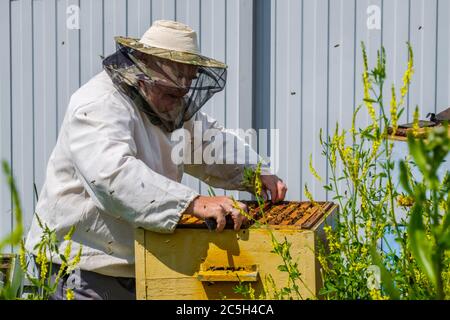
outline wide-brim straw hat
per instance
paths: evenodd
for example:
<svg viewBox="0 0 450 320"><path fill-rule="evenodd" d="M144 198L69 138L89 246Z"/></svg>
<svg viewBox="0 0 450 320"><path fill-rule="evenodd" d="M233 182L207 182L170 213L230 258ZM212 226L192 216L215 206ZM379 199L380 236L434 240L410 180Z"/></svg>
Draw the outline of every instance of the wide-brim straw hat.
<svg viewBox="0 0 450 320"><path fill-rule="evenodd" d="M228 66L226 64L211 58L201 55L198 45L197 36L196 32L188 26L178 22L165 20L157 20L152 25L140 39L125 37L115 37L115 41L120 45L128 47L143 53L181 63L199 66L225 69Z"/></svg>

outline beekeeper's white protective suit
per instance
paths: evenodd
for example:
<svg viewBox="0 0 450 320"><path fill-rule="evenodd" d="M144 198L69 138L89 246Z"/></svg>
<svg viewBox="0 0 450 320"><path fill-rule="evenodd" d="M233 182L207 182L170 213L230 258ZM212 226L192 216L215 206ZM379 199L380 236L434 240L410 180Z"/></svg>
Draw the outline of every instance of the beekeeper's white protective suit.
<svg viewBox="0 0 450 320"><path fill-rule="evenodd" d="M227 189L243 190L241 184L244 165L175 165L171 159L171 151L177 141L171 141L171 134L152 124L142 112L136 109L117 91L108 75L103 71L76 92L72 97L64 119L56 146L49 160L45 182L35 211L51 229L56 229L59 238L66 234L72 226L77 226L73 236L72 252L74 256L82 243L81 269L117 277L134 277L134 229L140 227L163 234L173 232L183 212L198 193L180 183L184 171L206 181L211 185ZM185 129L192 131L193 121L203 121L203 129L216 128L225 131L213 120L200 111L194 118L184 124ZM36 254L33 248L40 239L41 231L35 217L26 242L26 248ZM64 240L59 248L62 252L68 243ZM59 257L55 257L53 262L60 264ZM245 144L239 138L237 144Z"/></svg>

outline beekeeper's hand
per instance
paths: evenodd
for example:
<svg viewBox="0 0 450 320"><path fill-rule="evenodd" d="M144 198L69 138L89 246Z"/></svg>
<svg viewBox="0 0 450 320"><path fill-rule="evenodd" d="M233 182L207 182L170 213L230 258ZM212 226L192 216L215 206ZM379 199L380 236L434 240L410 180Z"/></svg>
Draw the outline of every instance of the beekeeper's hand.
<svg viewBox="0 0 450 320"><path fill-rule="evenodd" d="M272 203L277 203L284 200L288 189L286 184L278 177L275 175L261 175L261 180L263 187L262 193L267 201L269 198L267 192L270 191L270 199Z"/></svg>
<svg viewBox="0 0 450 320"><path fill-rule="evenodd" d="M216 196L212 197L206 196L200 196L193 200L184 213L191 215L203 220L210 218L215 220L217 224L216 230L221 233L224 229L226 224L226 216L230 214L234 222L234 230L238 231L242 224L248 219L243 215L242 215L238 209L234 208L232 199L225 196ZM247 206L240 202L236 202L244 211L248 212Z"/></svg>

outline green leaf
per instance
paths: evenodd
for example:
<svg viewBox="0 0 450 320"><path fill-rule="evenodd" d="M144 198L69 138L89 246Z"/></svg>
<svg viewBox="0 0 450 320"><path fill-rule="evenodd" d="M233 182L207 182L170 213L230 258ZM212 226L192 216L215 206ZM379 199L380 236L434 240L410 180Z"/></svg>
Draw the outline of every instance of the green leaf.
<svg viewBox="0 0 450 320"><path fill-rule="evenodd" d="M429 162L427 158L425 145L424 144L422 140L423 139L415 139L411 134L409 135L408 136L408 142L409 150L415 162L424 176L428 177L429 171Z"/></svg>
<svg viewBox="0 0 450 320"><path fill-rule="evenodd" d="M422 270L427 276L431 283L436 286L438 282L438 276L437 271L433 263L433 256L432 245L431 241L427 238L420 205L416 204L411 211L411 215L410 222L408 230L408 234L410 241L410 245L414 256Z"/></svg>
<svg viewBox="0 0 450 320"><path fill-rule="evenodd" d="M449 192L450 190L450 172L448 171L447 170L441 184L442 186L442 190L440 191L444 194Z"/></svg>
<svg viewBox="0 0 450 320"><path fill-rule="evenodd" d="M335 286L328 282L327 282L323 288L321 289L320 290L320 295L326 295L334 293L338 291L338 290Z"/></svg>
<svg viewBox="0 0 450 320"><path fill-rule="evenodd" d="M445 212L445 214L443 218L442 227L443 230L447 230L450 231L450 197L449 195L446 201L447 205L447 212Z"/></svg>
<svg viewBox="0 0 450 320"><path fill-rule="evenodd" d="M67 263L67 261L66 257L62 254L59 255L59 256L61 260L65 263Z"/></svg>
<svg viewBox="0 0 450 320"><path fill-rule="evenodd" d="M400 181L402 186L409 195L412 195L413 193L412 189L409 182L409 174L408 169L404 161L401 161L400 164Z"/></svg>
<svg viewBox="0 0 450 320"><path fill-rule="evenodd" d="M284 265L279 265L277 269L282 272L288 272L288 270L286 266Z"/></svg>
<svg viewBox="0 0 450 320"><path fill-rule="evenodd" d="M215 191L214 190L211 186L208 186L208 195L211 197L215 197L216 195Z"/></svg>
<svg viewBox="0 0 450 320"><path fill-rule="evenodd" d="M450 250L450 229L447 229L441 236L439 240L439 243L444 246L444 247L446 250Z"/></svg>
<svg viewBox="0 0 450 320"><path fill-rule="evenodd" d="M372 245L370 250L371 254L373 260L375 265L376 265L380 268L381 274L381 278L382 284L387 293L391 299L396 300L400 300L401 295L400 294L399 290L395 287L394 282L390 273L386 268L386 267L382 261L382 259L377 250L376 245Z"/></svg>

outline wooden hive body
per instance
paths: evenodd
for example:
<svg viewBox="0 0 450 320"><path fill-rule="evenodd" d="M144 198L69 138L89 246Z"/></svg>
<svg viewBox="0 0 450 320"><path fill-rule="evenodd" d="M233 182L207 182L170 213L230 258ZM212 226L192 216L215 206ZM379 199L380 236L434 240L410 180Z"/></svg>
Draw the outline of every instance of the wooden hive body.
<svg viewBox="0 0 450 320"><path fill-rule="evenodd" d="M179 228L172 234L160 234L140 229L136 231L135 249L136 253L136 275L137 299L143 300L152 299L191 299L195 300L212 299L243 299L242 295L234 293L234 289L240 282L251 282L257 296L262 289L267 275L271 275L277 287L280 288L288 284L288 273L279 271L278 266L282 264L282 259L276 254L271 252L273 248L271 237L272 233L280 243L286 238L291 244L290 253L298 263L304 284L300 289L303 298L311 298L317 295L320 288L319 266L316 256L319 241L323 241L323 228L326 224L331 224L338 207L331 203L320 203L321 211L311 207L301 222L297 220L297 225L280 224L261 227L253 226L238 232L228 229L221 233L212 232L199 226L195 221L183 225L183 220L189 222L189 218L183 219Z"/></svg>

